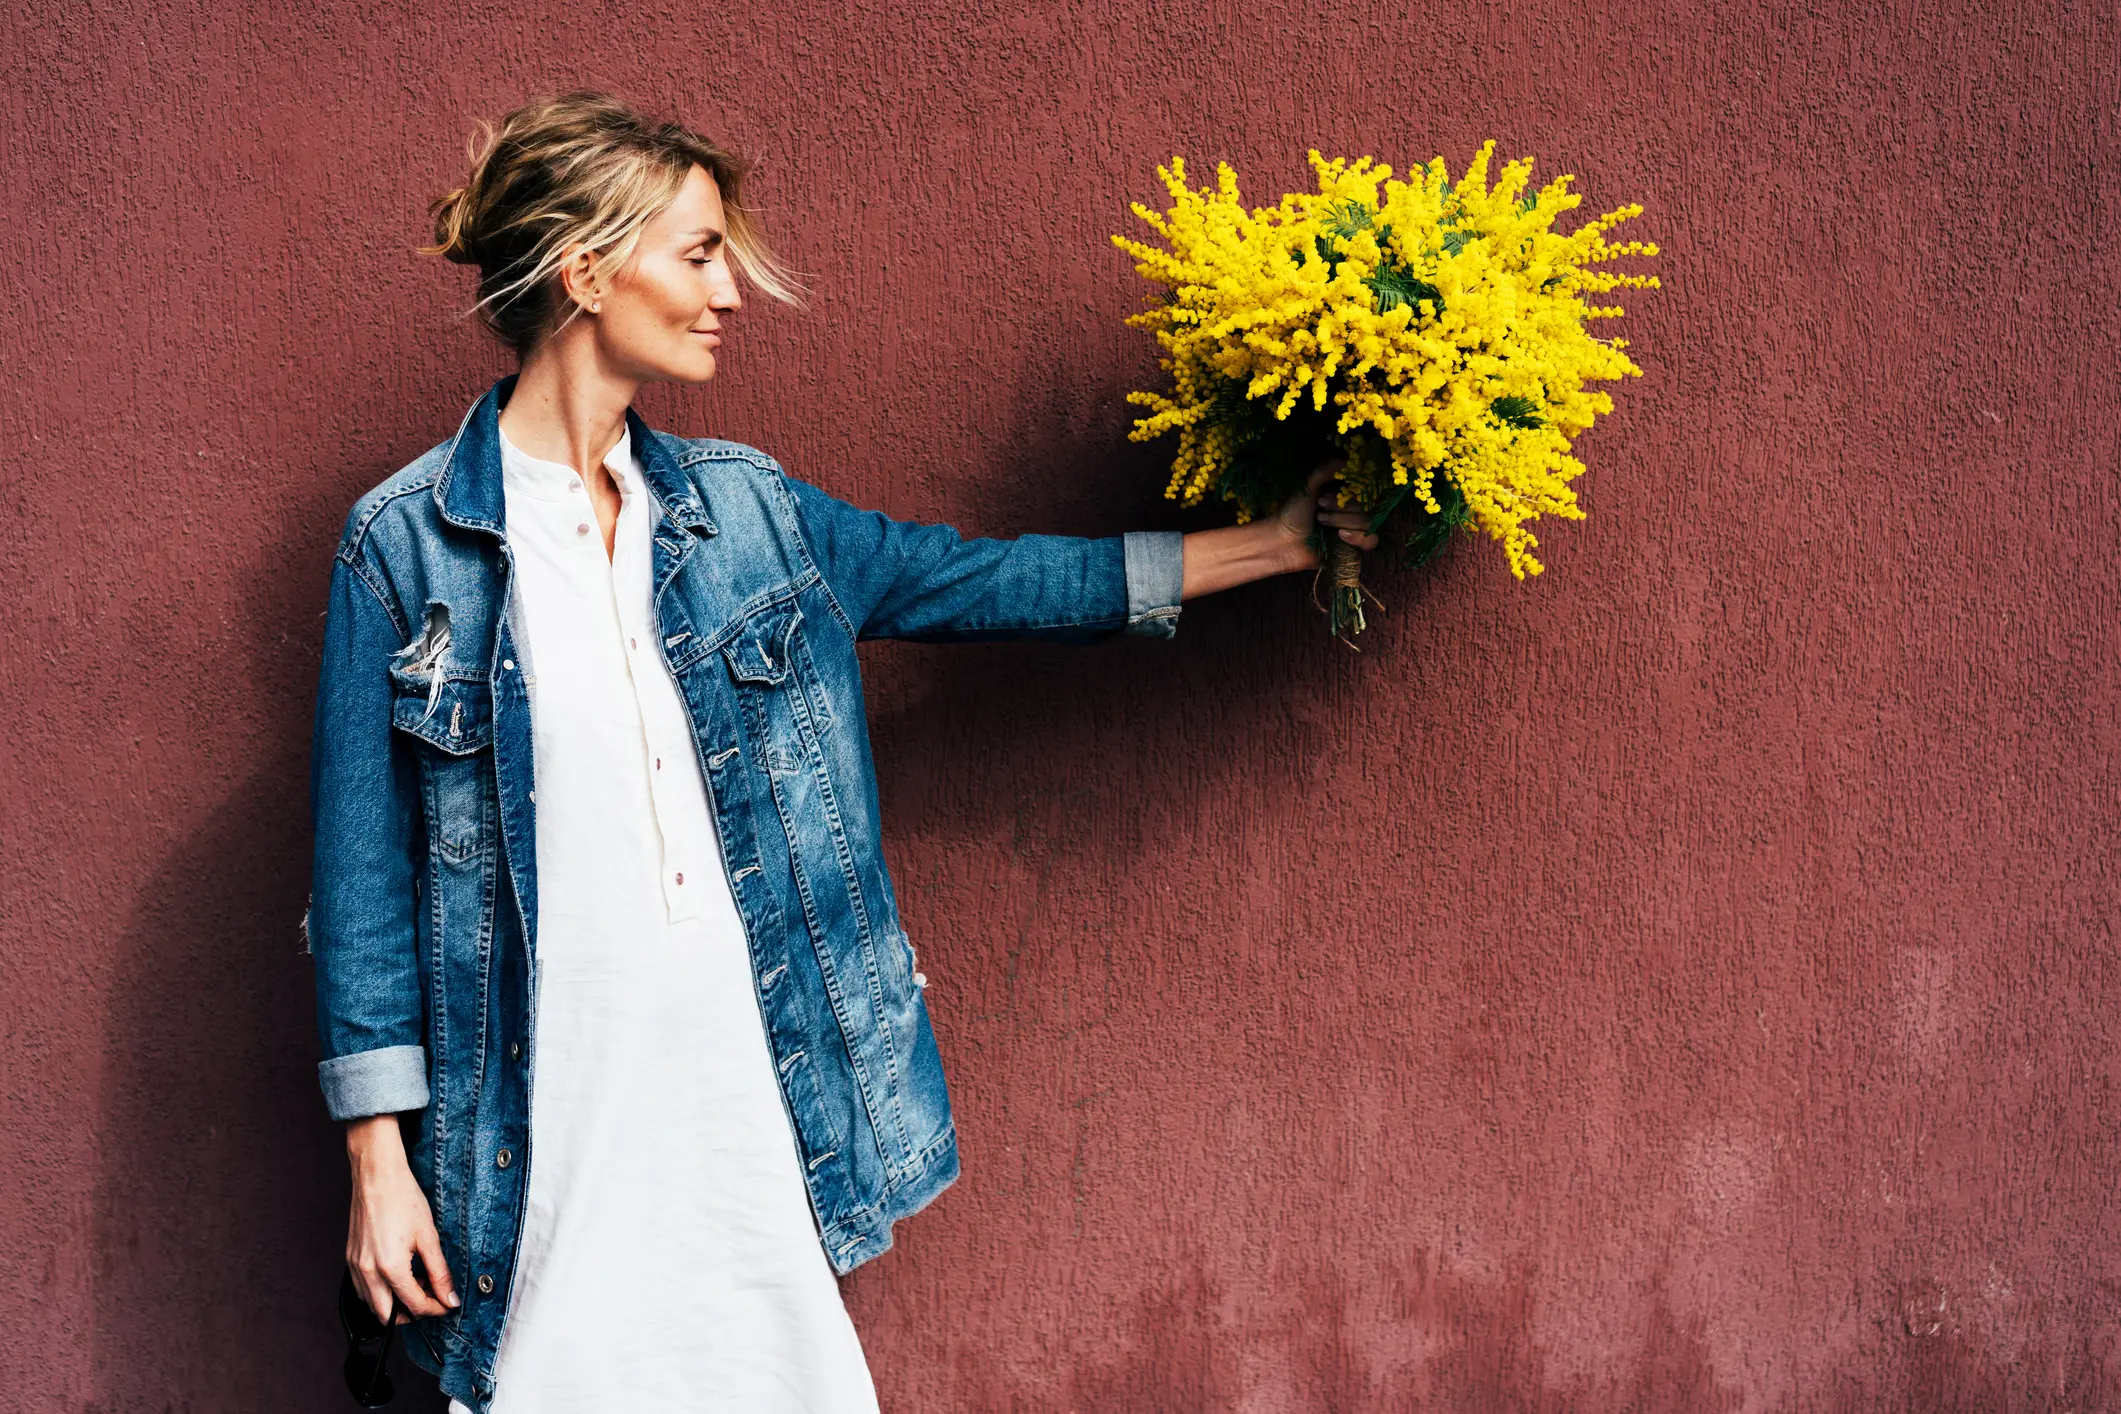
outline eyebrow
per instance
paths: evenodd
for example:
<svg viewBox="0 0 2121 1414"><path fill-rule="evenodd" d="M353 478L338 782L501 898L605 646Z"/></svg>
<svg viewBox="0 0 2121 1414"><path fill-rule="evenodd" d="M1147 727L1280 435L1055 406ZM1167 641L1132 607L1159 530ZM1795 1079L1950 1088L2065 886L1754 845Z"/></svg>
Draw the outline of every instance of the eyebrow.
<svg viewBox="0 0 2121 1414"><path fill-rule="evenodd" d="M726 238L723 231L713 228L699 228L686 233L688 236L711 245L721 242Z"/></svg>

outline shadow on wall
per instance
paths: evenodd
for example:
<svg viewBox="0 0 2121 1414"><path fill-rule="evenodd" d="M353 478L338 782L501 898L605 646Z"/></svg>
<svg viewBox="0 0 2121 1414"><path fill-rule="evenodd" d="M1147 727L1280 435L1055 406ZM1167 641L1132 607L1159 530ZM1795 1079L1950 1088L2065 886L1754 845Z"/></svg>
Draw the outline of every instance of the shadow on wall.
<svg viewBox="0 0 2121 1414"><path fill-rule="evenodd" d="M335 1126L325 1117L316 1086L311 968L297 934L308 886L306 755L283 749L229 794L146 882L118 953L123 973L112 999L101 1105L100 1163L93 1204L96 1305L94 1351L98 1410L283 1411L353 1408L339 1380L343 1346L333 1306L346 1215L347 1179ZM401 1390L396 1409L444 1409L429 1379L400 1355L393 1362Z"/></svg>
<svg viewBox="0 0 2121 1414"><path fill-rule="evenodd" d="M1118 857L1133 858L1142 836L1207 787L1273 795L1310 788L1331 734L1337 699L1365 683L1362 658L1330 640L1309 601L1305 575L1291 575L1231 590L1186 607L1177 638L1067 647L1027 644L867 646L862 662L887 833L932 836L939 819L954 842L1010 840L1059 803L1068 821ZM1364 640L1371 658L1387 658L1399 649L1395 626L1385 622ZM1399 602L1410 612L1431 587L1410 577ZM1177 749L1206 739L1226 744L1217 750Z"/></svg>

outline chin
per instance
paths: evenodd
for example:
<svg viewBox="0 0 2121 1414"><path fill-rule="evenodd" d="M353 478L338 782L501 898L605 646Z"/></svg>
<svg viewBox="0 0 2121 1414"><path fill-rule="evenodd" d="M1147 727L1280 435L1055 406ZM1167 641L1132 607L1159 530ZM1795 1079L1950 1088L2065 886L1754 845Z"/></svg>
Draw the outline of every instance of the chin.
<svg viewBox="0 0 2121 1414"><path fill-rule="evenodd" d="M715 376L717 365L713 354L709 353L699 358L687 358L665 368L662 372L659 380L691 385L705 383Z"/></svg>

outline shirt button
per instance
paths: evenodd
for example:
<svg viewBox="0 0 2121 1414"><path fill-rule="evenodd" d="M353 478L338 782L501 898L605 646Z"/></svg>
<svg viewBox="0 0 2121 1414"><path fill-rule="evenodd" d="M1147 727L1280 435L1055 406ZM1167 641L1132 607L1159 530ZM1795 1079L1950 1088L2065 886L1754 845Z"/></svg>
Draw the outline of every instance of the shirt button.
<svg viewBox="0 0 2121 1414"><path fill-rule="evenodd" d="M495 1287L491 1276L482 1274L477 1279L476 1284L480 1294L490 1295Z"/></svg>
<svg viewBox="0 0 2121 1414"><path fill-rule="evenodd" d="M590 532L590 526L586 523L580 523L577 527L577 534L580 536L587 536Z"/></svg>
<svg viewBox="0 0 2121 1414"><path fill-rule="evenodd" d="M579 478L572 478L568 484L568 489L573 490L581 490L582 484Z"/></svg>
<svg viewBox="0 0 2121 1414"><path fill-rule="evenodd" d="M513 670L515 665L512 659L504 659L503 666L504 670Z"/></svg>
<svg viewBox="0 0 2121 1414"><path fill-rule="evenodd" d="M520 1057L521 1049L520 1043L511 1043L509 1050L511 1059L515 1059Z"/></svg>
<svg viewBox="0 0 2121 1414"><path fill-rule="evenodd" d="M660 758L655 758L654 763L654 769L660 771L662 763Z"/></svg>
<svg viewBox="0 0 2121 1414"><path fill-rule="evenodd" d="M637 651L638 649L638 642L637 638L629 637L629 647Z"/></svg>
<svg viewBox="0 0 2121 1414"><path fill-rule="evenodd" d="M675 883L681 886L684 881L684 875L680 872L675 874Z"/></svg>

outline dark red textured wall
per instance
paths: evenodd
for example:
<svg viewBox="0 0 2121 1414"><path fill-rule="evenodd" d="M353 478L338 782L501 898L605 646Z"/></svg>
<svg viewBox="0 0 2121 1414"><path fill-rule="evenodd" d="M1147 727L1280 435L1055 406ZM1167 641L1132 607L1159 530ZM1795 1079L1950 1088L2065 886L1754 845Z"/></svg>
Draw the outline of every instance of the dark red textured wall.
<svg viewBox="0 0 2121 1414"><path fill-rule="evenodd" d="M2109 5L1582 6L861 4L810 11L674 6L170 5L16 6L6 42L0 429L11 457L1 521L0 1407L41 1412L340 1409L330 1308L346 1180L314 1087L309 968L295 937L306 880L306 747L328 555L350 500L448 432L505 360L461 319L467 272L414 256L425 200L459 175L466 131L535 91L592 82L670 107L760 159L757 195L817 294L810 311L747 310L713 386L646 402L652 421L750 440L838 495L987 534L1209 524L1160 503L1159 451L1128 445L1122 392L1151 375L1127 261L1105 243L1168 155L1233 160L1261 200L1303 177L1304 148L1459 164L1484 136L1579 176L1585 214L1640 199L1666 289L1629 299L1642 378L1584 444L1588 519L1545 535L1546 576L1519 586L1484 541L1379 587L1388 605L1359 658L1327 642L1294 580L1198 603L1171 644L866 650L890 852L957 1098L965 1177L846 1288L888 1410L2090 1410L2121 1405L2116 799L2118 23Z"/></svg>

